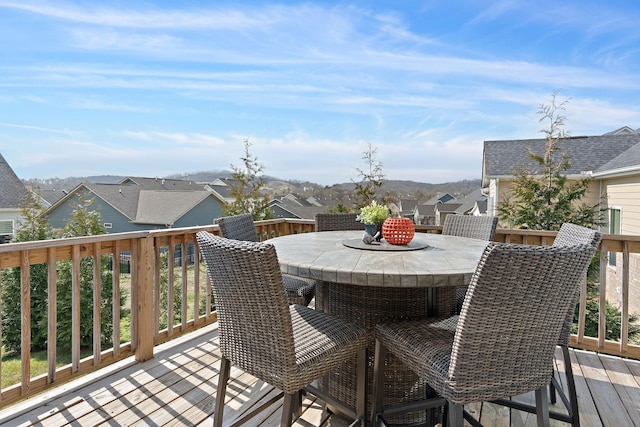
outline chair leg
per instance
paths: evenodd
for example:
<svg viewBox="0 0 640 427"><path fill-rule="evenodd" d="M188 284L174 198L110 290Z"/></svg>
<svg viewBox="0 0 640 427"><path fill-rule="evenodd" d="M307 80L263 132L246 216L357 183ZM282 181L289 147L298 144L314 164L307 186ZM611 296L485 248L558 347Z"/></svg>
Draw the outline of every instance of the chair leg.
<svg viewBox="0 0 640 427"><path fill-rule="evenodd" d="M569 350L567 346L561 346L564 362L568 393L569 402L570 408L567 408L571 414L572 420L572 425L575 427L580 427L579 416L579 412L577 395Z"/></svg>
<svg viewBox="0 0 640 427"><path fill-rule="evenodd" d="M547 386L546 385L535 390L535 395L536 403L537 425L539 427L550 427L549 415L548 396Z"/></svg>
<svg viewBox="0 0 640 427"><path fill-rule="evenodd" d="M447 427L463 427L464 423L464 419L463 410L464 406L461 404L456 404L449 402L447 412L448 410L448 420Z"/></svg>
<svg viewBox="0 0 640 427"><path fill-rule="evenodd" d="M374 380L373 389L373 396L371 425L377 425L378 415L382 413L383 409L383 399L384 377L384 370L385 360L387 356L387 350L378 339L376 341L375 348L373 382Z"/></svg>
<svg viewBox="0 0 640 427"><path fill-rule="evenodd" d="M295 402L299 395L297 392L292 394L285 393L282 411L281 423L280 425L284 427L290 427L292 423L292 419L293 413L295 409L296 404Z"/></svg>
<svg viewBox="0 0 640 427"><path fill-rule="evenodd" d="M301 390L296 393L295 394L295 398L293 402L292 413L294 417L294 418L298 418L302 413L303 390Z"/></svg>
<svg viewBox="0 0 640 427"><path fill-rule="evenodd" d="M216 393L216 400L214 412L214 427L222 427L223 415L227 385L230 375L231 362L225 357L223 355L221 359L221 364L219 377L218 386Z"/></svg>
<svg viewBox="0 0 640 427"><path fill-rule="evenodd" d="M550 403L554 405L557 403L556 389L554 385L554 381L553 378L552 379L552 380L549 384L549 395ZM552 378L555 377L555 368L552 374Z"/></svg>

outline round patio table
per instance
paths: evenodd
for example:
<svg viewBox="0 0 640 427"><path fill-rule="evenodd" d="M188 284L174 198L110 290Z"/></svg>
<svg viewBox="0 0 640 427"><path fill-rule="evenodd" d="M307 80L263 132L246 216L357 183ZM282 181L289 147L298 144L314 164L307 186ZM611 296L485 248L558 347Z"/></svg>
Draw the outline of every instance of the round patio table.
<svg viewBox="0 0 640 427"><path fill-rule="evenodd" d="M383 241L380 245L367 245L362 242L363 231L332 231L296 234L269 239L276 249L282 272L317 280L316 308L365 327L372 331L378 323L424 318L429 315L451 315L455 305L455 289L467 285L488 242L481 240L435 234L417 233L407 246L391 246ZM385 373L385 405L424 399L428 391L427 385L390 354ZM353 366L349 365L329 376L324 385L332 395L350 405L355 405L355 360ZM400 416L388 421L401 424L424 422L426 411L417 411ZM372 340L369 361L370 386L372 384L374 344Z"/></svg>

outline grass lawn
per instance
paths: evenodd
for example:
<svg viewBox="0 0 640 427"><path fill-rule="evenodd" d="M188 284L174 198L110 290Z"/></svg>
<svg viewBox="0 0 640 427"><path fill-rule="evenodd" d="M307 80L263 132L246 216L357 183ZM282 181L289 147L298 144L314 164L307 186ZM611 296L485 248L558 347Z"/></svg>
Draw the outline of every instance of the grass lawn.
<svg viewBox="0 0 640 427"><path fill-rule="evenodd" d="M2 374L0 388L6 388L21 381L21 362L19 354L7 354L2 347ZM131 316L130 311L131 279L130 274L122 274L120 281L121 290L128 296L122 308L122 314L120 324L120 342L125 343L131 341ZM47 352L44 350L31 352L31 376L35 377L44 374L48 371ZM189 266L187 274L187 316L192 318L195 302L193 266ZM60 367L71 363L71 352L58 350L56 366ZM175 283L178 287L176 291L181 298L181 294L182 278L182 267L175 267ZM206 280L206 269L201 265L200 274L201 289L200 296L204 295L204 284ZM92 356L92 348L81 349L81 358ZM174 324L180 323L181 312L176 308Z"/></svg>

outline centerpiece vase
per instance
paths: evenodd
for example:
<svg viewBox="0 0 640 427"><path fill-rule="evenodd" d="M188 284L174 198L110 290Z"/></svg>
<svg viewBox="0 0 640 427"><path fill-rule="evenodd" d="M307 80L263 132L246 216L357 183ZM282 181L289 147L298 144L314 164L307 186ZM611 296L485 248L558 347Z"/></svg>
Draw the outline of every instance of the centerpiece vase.
<svg viewBox="0 0 640 427"><path fill-rule="evenodd" d="M410 219L401 217L393 217L386 219L382 227L382 235L387 243L394 245L406 245L413 239L415 232L415 226Z"/></svg>
<svg viewBox="0 0 640 427"><path fill-rule="evenodd" d="M365 229L365 232L371 236L373 237L377 234L375 233L379 233L377 237L376 236L376 241L380 241L382 237L382 225L376 224L366 224L364 225Z"/></svg>

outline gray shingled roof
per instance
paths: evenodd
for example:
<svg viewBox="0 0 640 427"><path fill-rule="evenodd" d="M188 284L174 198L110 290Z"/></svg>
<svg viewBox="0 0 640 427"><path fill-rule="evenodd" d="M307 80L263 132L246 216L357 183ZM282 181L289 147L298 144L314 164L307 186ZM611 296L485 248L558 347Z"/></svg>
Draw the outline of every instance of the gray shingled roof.
<svg viewBox="0 0 640 427"><path fill-rule="evenodd" d="M28 191L23 182L20 180L1 154L0 155L0 208L5 209L19 209L22 205L24 199L28 193Z"/></svg>
<svg viewBox="0 0 640 427"><path fill-rule="evenodd" d="M130 220L134 220L137 215L139 195L141 188L139 185L105 184L83 183L82 185L94 193L112 206L124 215ZM76 191L71 192L76 194Z"/></svg>
<svg viewBox="0 0 640 427"><path fill-rule="evenodd" d="M559 142L558 146L561 152L568 153L571 167L566 174L579 174L584 171L601 172L605 165L617 158L625 158L625 163L634 163L640 165L640 153L636 147L640 142L640 134L623 134L619 135L609 135L567 138ZM530 147L536 153L543 153L545 146L545 139L531 139L523 140L484 141L483 168L483 185L486 179L496 177L513 176L514 168L522 165L534 169L538 168L536 163L530 160L527 148Z"/></svg>
<svg viewBox="0 0 640 427"><path fill-rule="evenodd" d="M198 204L208 197L213 197L212 193L208 191L178 191L156 190L142 190L139 195L139 199L137 212L134 223L150 224L159 225L170 226L187 213Z"/></svg>
<svg viewBox="0 0 640 427"><path fill-rule="evenodd" d="M594 173L603 173L616 171L621 169L636 168L640 168L640 143L638 143L603 165L601 167L594 171Z"/></svg>
<svg viewBox="0 0 640 427"><path fill-rule="evenodd" d="M125 185L137 184L142 190L181 190L185 191L200 190L204 190L204 184L199 184L193 181L187 180L140 177L127 177L118 184Z"/></svg>
<svg viewBox="0 0 640 427"><path fill-rule="evenodd" d="M318 213L322 213L336 205L333 202L331 205L323 206L317 206L313 205L307 206L301 206L297 203L285 198L275 199L270 202L270 206L276 205L285 210L290 212L299 218L304 219L315 219L315 215Z"/></svg>
<svg viewBox="0 0 640 427"><path fill-rule="evenodd" d="M456 209L455 213L465 214L470 211L475 207L477 202L485 201L486 203L487 196L482 193L482 189L478 189L470 193L465 196L462 200L456 201L462 204Z"/></svg>
<svg viewBox="0 0 640 427"><path fill-rule="evenodd" d="M436 205L436 209L440 212L456 212L456 210L463 204L457 201L452 201L446 203L438 204Z"/></svg>

